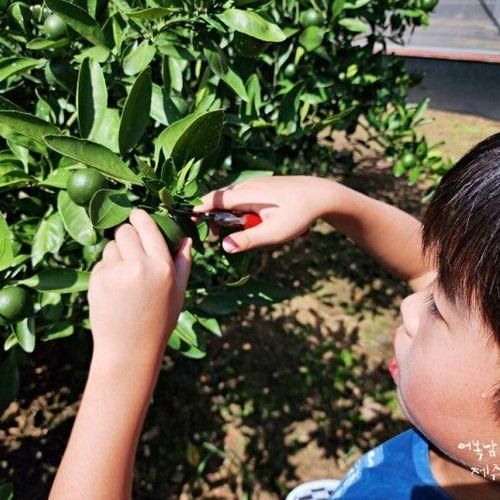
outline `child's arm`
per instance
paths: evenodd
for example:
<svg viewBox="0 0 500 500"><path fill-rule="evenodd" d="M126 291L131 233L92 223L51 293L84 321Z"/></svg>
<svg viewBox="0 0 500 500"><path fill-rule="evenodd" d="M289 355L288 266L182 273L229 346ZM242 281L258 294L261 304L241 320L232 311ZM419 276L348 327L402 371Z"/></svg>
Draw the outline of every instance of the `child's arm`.
<svg viewBox="0 0 500 500"><path fill-rule="evenodd" d="M88 294L94 349L87 384L69 441L50 493L50 499L129 499L131 495L134 459L142 425L157 378L162 355L183 305L185 290L190 270L190 240L185 240L174 261L170 255L166 243L153 220L143 210L133 210L130 216L130 224L124 224L116 231L115 240L107 244L102 259L92 270Z"/></svg>
<svg viewBox="0 0 500 500"><path fill-rule="evenodd" d="M435 273L423 259L421 249L421 233L422 224L414 217L396 207L374 199L347 187L335 182L327 181L329 185L324 188L331 191L331 203L327 205L322 218L351 239L366 251L376 258L379 263L388 270L406 281L415 291L424 288L432 279Z"/></svg>
<svg viewBox="0 0 500 500"><path fill-rule="evenodd" d="M426 285L433 273L423 259L421 252L420 222L400 209L364 195L337 182L310 176L274 176L254 179L211 192L204 196L202 205L195 207L200 212L215 209L251 210L259 213L264 222L260 225L231 235L225 239L225 249L230 250L226 243L237 245L236 252L262 246L285 242L299 235L317 218L321 217L350 238L378 260L385 267L399 277L408 281L412 288L419 289Z"/></svg>

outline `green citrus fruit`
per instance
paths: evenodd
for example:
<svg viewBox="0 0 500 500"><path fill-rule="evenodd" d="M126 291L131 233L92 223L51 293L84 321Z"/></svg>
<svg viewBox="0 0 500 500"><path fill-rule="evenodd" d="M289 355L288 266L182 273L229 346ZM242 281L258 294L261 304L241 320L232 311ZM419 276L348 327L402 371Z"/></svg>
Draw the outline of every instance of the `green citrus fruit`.
<svg viewBox="0 0 500 500"><path fill-rule="evenodd" d="M169 249L172 253L176 253L180 247L180 246L184 237L184 233L180 226L168 215L160 214L151 214L151 216L158 226L160 230L165 238L167 242Z"/></svg>
<svg viewBox="0 0 500 500"><path fill-rule="evenodd" d="M67 189L68 194L75 203L81 206L86 206L97 191L106 187L107 181L105 177L97 171L88 167L87 169L80 169L75 171L68 180Z"/></svg>
<svg viewBox="0 0 500 500"><path fill-rule="evenodd" d="M58 16L54 14L48 16L43 25L43 29L48 39L52 40L56 40L65 36L67 26L64 20Z"/></svg>
<svg viewBox="0 0 500 500"><path fill-rule="evenodd" d="M236 32L234 36L233 42L236 49L240 54L246 57L256 57L269 46L269 43L262 41L250 36L237 32Z"/></svg>
<svg viewBox="0 0 500 500"><path fill-rule="evenodd" d="M434 9L438 2L438 0L421 0L421 7L424 11L428 12Z"/></svg>
<svg viewBox="0 0 500 500"><path fill-rule="evenodd" d="M414 154L412 153L405 153L402 158L402 161L403 165L407 168L411 168L415 166L416 164L416 158Z"/></svg>
<svg viewBox="0 0 500 500"><path fill-rule="evenodd" d="M26 289L16 286L11 286L0 290L0 320L3 324L14 323L20 321L28 316L33 311L33 304L31 296Z"/></svg>
<svg viewBox="0 0 500 500"><path fill-rule="evenodd" d="M290 63L284 69L284 75L288 78L293 78L296 74L296 67L294 64Z"/></svg>
<svg viewBox="0 0 500 500"><path fill-rule="evenodd" d="M314 26L320 26L323 22L323 18L321 14L313 9L310 9L305 11L301 14L300 19L301 24L305 27Z"/></svg>

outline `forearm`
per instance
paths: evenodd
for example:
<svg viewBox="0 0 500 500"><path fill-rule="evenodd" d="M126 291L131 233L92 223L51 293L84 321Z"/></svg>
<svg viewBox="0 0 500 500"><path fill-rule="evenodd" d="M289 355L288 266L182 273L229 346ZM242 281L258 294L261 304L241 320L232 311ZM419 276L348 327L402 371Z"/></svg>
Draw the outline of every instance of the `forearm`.
<svg viewBox="0 0 500 500"><path fill-rule="evenodd" d="M403 211L386 203L376 200L343 185L332 181L324 180L322 187L323 213L322 218L369 253L386 269L402 279L409 280L425 273L428 269L421 252L421 223L415 218Z"/></svg>
<svg viewBox="0 0 500 500"><path fill-rule="evenodd" d="M50 500L67 499L131 499L133 468L137 445L143 423L158 374L158 363L145 363L141 366L130 363L112 363L93 357L87 383L67 448L57 473L50 495Z"/></svg>

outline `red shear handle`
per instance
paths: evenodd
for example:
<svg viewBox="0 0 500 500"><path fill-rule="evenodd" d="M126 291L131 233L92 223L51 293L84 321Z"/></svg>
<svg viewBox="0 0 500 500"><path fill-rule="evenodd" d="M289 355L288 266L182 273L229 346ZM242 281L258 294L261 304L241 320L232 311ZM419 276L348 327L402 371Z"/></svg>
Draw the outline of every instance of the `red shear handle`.
<svg viewBox="0 0 500 500"><path fill-rule="evenodd" d="M262 221L261 217L258 214L254 213L247 213L242 215L242 217L244 221L244 229L248 229L257 225L261 223Z"/></svg>

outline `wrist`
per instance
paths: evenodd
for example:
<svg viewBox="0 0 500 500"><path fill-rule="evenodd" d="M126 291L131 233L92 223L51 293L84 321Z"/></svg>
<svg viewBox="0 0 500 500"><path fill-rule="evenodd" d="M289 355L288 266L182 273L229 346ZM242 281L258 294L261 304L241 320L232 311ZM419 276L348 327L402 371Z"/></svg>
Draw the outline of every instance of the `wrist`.
<svg viewBox="0 0 500 500"><path fill-rule="evenodd" d="M310 177L311 187L310 185L311 201L311 206L313 207L315 219L324 217L334 213L339 205L339 197L342 186L338 182L328 179L316 177Z"/></svg>
<svg viewBox="0 0 500 500"><path fill-rule="evenodd" d="M98 344L94 344L94 349L91 362L90 371L95 377L100 377L108 379L115 379L119 381L124 380L127 384L132 379L151 379L157 375L164 351L149 352L142 350L133 353L123 352L117 349L108 349L103 347Z"/></svg>

